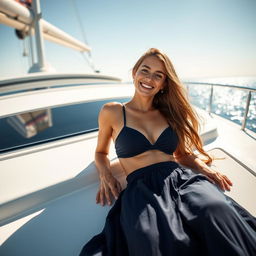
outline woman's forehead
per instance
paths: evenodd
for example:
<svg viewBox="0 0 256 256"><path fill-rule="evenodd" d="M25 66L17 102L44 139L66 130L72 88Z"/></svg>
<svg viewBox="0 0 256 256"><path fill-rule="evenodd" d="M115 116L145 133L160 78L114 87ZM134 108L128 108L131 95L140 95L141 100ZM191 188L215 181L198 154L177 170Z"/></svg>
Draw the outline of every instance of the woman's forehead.
<svg viewBox="0 0 256 256"><path fill-rule="evenodd" d="M161 71L165 72L165 70L166 70L164 65L163 62L156 57L154 56L149 56L145 58L142 62L140 66L142 67L143 66L147 67L147 68Z"/></svg>

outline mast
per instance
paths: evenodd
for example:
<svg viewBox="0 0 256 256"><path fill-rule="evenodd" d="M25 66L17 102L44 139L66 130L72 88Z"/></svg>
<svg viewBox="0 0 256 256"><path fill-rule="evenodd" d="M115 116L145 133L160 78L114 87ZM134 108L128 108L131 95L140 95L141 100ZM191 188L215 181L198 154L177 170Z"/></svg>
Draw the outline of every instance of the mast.
<svg viewBox="0 0 256 256"><path fill-rule="evenodd" d="M0 23L7 25L21 31L25 34L29 32L30 37L35 33L36 44L35 42L37 57L37 63L33 63L31 68L29 69L29 73L34 72L38 72L49 71L50 67L45 60L43 40L48 40L53 42L73 49L80 52L86 52L91 51L90 47L82 42L74 38L60 29L44 20L41 16L41 11L40 7L39 0L32 1L32 7L33 11L15 1L9 0L0 0ZM33 43L32 42L31 47L32 47ZM33 51L31 48L31 52Z"/></svg>
<svg viewBox="0 0 256 256"><path fill-rule="evenodd" d="M45 59L45 52L43 40L42 31L41 20L42 16L40 6L39 0L33 0L32 2L32 6L34 17L33 19L35 31L35 38L37 57L37 63L33 63L32 67L30 68L28 72L30 73L37 72L45 72L50 70L47 67Z"/></svg>

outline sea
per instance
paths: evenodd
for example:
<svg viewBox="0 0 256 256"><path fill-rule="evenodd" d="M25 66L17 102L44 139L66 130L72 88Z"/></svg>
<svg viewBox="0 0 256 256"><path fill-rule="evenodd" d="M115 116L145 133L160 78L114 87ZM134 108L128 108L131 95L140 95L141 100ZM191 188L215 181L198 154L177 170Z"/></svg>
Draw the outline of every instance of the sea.
<svg viewBox="0 0 256 256"><path fill-rule="evenodd" d="M246 105L248 92L247 91L234 88L222 87L217 86L213 89L212 112L232 121L242 126ZM209 100L210 96L211 86L206 85L194 84L189 84L186 82L192 82L213 83L217 84L238 86L256 89L256 76L252 76L248 77L232 77L210 78L206 78L188 79L183 81L187 86L191 103L196 106L204 109L209 111ZM256 91L251 93L251 98L248 115L247 117L246 128L255 132L256 132Z"/></svg>

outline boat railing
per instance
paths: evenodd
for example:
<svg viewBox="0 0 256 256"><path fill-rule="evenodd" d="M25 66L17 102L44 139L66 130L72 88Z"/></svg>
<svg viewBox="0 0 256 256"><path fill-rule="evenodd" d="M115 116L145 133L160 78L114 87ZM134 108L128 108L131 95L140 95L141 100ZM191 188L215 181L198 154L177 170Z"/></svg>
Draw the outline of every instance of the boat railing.
<svg viewBox="0 0 256 256"><path fill-rule="evenodd" d="M197 82L185 82L183 83L187 86L188 92L189 90L189 86L192 85L205 85L210 86L210 92L209 99L208 112L210 113L214 112L212 110L213 99L214 91L214 87L220 87L231 88L236 90L240 90L247 91L247 98L246 103L245 110L241 127L241 130L245 130L248 114L251 101L251 94L256 92L256 88L249 87L243 86L234 85L224 84L215 83Z"/></svg>

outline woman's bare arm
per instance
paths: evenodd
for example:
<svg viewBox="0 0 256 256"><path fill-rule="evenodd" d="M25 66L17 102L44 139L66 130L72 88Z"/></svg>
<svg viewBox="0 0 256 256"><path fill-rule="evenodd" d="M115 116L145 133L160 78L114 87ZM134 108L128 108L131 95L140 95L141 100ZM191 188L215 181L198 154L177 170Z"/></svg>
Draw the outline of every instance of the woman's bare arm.
<svg viewBox="0 0 256 256"><path fill-rule="evenodd" d="M115 179L111 173L110 168L110 162L108 156L111 139L113 130L112 126L114 121L113 108L114 108L113 104L109 103L104 105L100 112L99 117L99 127L98 140L96 149L95 154L95 164L97 168L99 174L100 182L100 186L96 198L96 202L102 204L100 205L105 205L105 203L112 204L112 197L117 198L121 190L121 186L119 182Z"/></svg>
<svg viewBox="0 0 256 256"><path fill-rule="evenodd" d="M177 150L174 153L175 158L177 162L185 166L196 170L205 175L209 180L215 184L217 184L222 190L226 190L230 191L230 187L232 186L232 182L228 179L228 177L222 174L217 171L215 171L211 168L199 158L196 155L192 154L183 154Z"/></svg>

